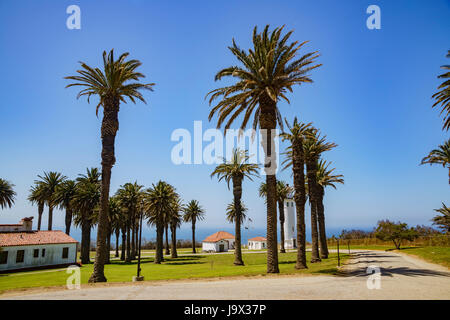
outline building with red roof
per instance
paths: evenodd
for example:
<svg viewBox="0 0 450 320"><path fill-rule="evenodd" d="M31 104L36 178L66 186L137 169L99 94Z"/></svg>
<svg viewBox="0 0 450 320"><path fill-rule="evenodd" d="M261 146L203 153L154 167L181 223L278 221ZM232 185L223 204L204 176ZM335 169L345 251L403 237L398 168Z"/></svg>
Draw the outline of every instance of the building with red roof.
<svg viewBox="0 0 450 320"><path fill-rule="evenodd" d="M0 224L0 272L7 272L19 270L71 265L76 263L77 246L78 242L70 236L59 230L51 231L38 231L32 230L32 217L22 219L20 224Z"/></svg>
<svg viewBox="0 0 450 320"><path fill-rule="evenodd" d="M209 252L225 252L229 250L234 248L235 237L231 234L225 231L219 231L205 238L202 242L202 251Z"/></svg>
<svg viewBox="0 0 450 320"><path fill-rule="evenodd" d="M264 237L253 237L255 238L248 239L248 249L253 250L258 250L267 249L267 239Z"/></svg>

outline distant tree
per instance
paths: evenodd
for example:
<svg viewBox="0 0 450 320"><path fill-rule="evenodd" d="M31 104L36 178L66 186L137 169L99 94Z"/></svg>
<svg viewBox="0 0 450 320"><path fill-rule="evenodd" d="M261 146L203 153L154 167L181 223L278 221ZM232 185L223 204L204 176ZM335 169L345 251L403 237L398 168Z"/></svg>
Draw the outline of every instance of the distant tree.
<svg viewBox="0 0 450 320"><path fill-rule="evenodd" d="M236 212L234 204L234 202L231 202L231 203L227 205L226 214L226 220L231 223L235 223L236 219ZM247 217L246 213L248 209L247 208L243 203L242 201L240 204L241 205L240 212L240 223L243 224Z"/></svg>
<svg viewBox="0 0 450 320"><path fill-rule="evenodd" d="M441 110L440 114L443 114L443 118L444 124L442 129L448 131L450 128L450 65L444 65L440 67L446 71L442 74L437 77L445 80L437 89L443 89L436 93L432 96L436 101L432 107L434 108L440 104ZM445 57L450 58L450 49Z"/></svg>
<svg viewBox="0 0 450 320"><path fill-rule="evenodd" d="M177 196L176 199L174 199L171 212L168 221L171 233L171 258L176 258L178 257L177 250L177 246L176 231L181 225L183 221L183 218L181 214L184 208L184 206L181 199Z"/></svg>
<svg viewBox="0 0 450 320"><path fill-rule="evenodd" d="M407 240L411 241L415 239L418 235L417 231L413 228L408 228L407 224L399 222L395 223L388 220L377 221L379 222L375 231L375 236L379 239L385 241L392 241L397 249L400 249L401 243L403 240Z"/></svg>
<svg viewBox="0 0 450 320"><path fill-rule="evenodd" d="M14 203L16 193L13 189L14 185L9 182L5 180L0 178L0 206L2 209L6 207L7 207L11 208Z"/></svg>
<svg viewBox="0 0 450 320"><path fill-rule="evenodd" d="M440 213L443 215L439 215L435 216L432 220L433 224L437 225L447 233L450 233L450 208L448 207L443 203L442 204L442 208L433 210Z"/></svg>
<svg viewBox="0 0 450 320"><path fill-rule="evenodd" d="M339 238L344 240L359 239L370 238L373 236L373 232L366 231L362 230L355 229L349 230L347 230L343 229Z"/></svg>
<svg viewBox="0 0 450 320"><path fill-rule="evenodd" d="M52 230L52 225L53 209L57 204L55 200L55 195L57 187L66 180L66 177L60 173L56 172L44 172L43 176L38 175L39 180L35 181L36 184L40 184L42 188L41 190L44 197L49 210L48 213L48 230Z"/></svg>
<svg viewBox="0 0 450 320"><path fill-rule="evenodd" d="M70 233L70 229L72 222L72 217L73 211L71 206L71 202L76 191L76 182L72 180L66 180L57 186L55 193L55 202L59 207L61 209L65 209L65 218L66 234L69 235Z"/></svg>
<svg viewBox="0 0 450 320"><path fill-rule="evenodd" d="M442 234L441 233L440 231L428 226L422 225L418 225L415 227L414 228L418 234L418 236L430 236Z"/></svg>
<svg viewBox="0 0 450 320"><path fill-rule="evenodd" d="M29 197L28 195L28 200L33 204L37 204L38 206L38 221L37 230L41 230L42 215L44 210L45 202L45 195L43 191L44 188L42 184L38 183L35 183L35 185L31 187Z"/></svg>
<svg viewBox="0 0 450 320"><path fill-rule="evenodd" d="M204 209L202 208L197 200L192 200L184 207L184 211L183 220L186 222L191 222L192 226L192 253L196 253L196 247L195 249L196 244L195 239L195 232L196 222L204 219Z"/></svg>

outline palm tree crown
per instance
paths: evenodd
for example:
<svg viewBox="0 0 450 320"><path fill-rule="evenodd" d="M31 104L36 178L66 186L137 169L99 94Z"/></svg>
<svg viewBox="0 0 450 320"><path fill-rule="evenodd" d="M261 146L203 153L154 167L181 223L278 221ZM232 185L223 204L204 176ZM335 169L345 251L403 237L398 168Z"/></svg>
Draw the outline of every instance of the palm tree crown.
<svg viewBox="0 0 450 320"><path fill-rule="evenodd" d="M226 210L226 217L227 221L231 223L235 223L236 221L236 212L234 202L232 202L228 204ZM246 213L248 210L248 209L241 201L240 206L240 222L242 225L247 217Z"/></svg>
<svg viewBox="0 0 450 320"><path fill-rule="evenodd" d="M15 199L16 193L13 189L14 185L7 181L1 178L0 179L0 206L2 209L6 207L7 207L11 208L14 203Z"/></svg>
<svg viewBox="0 0 450 320"><path fill-rule="evenodd" d="M314 59L319 56L316 51L297 57L298 52L307 41L300 43L296 41L288 43L289 38L294 31L291 31L282 36L283 27L275 28L270 34L268 24L262 33L257 32L256 26L253 31L253 48L247 52L239 48L234 40L229 48L233 55L242 63L242 67L234 66L223 69L216 74L215 81L220 80L224 77L232 77L238 79L235 84L213 90L207 94L211 97L208 103L212 104L215 99L222 97L222 100L213 107L209 115L209 121L217 112L219 117L217 124L218 129L228 117L224 130L228 129L238 115L245 111L241 129L245 128L250 118L254 113L253 129L256 129L259 123L259 116L261 112L260 99L267 96L275 103L281 98L290 103L285 94L288 91L292 92L292 86L304 83L311 83L312 81L306 73L322 65L314 63ZM280 111L276 108L275 112L278 123L282 127Z"/></svg>
<svg viewBox="0 0 450 320"><path fill-rule="evenodd" d="M182 219L186 222L194 222L204 220L204 215L205 211L204 210L200 205L198 201L199 200L191 200L183 209L184 214Z"/></svg>
<svg viewBox="0 0 450 320"><path fill-rule="evenodd" d="M435 93L432 97L436 100L432 107L434 108L440 104L441 110L440 115L444 114L444 124L442 129L448 131L450 128L450 65L444 65L440 67L447 71L437 77L445 80L437 89L443 89ZM450 58L450 49L445 57Z"/></svg>
<svg viewBox="0 0 450 320"><path fill-rule="evenodd" d="M450 139L449 139L443 144L438 146L438 148L432 150L427 156L422 159L421 164L437 164L442 165L445 169L445 167L448 168L449 172L449 184L450 182Z"/></svg>
<svg viewBox="0 0 450 320"><path fill-rule="evenodd" d="M343 174L336 175L332 174L335 169L336 168L328 169L328 168L331 163L321 159L318 164L317 175L317 181L318 185L324 188L328 186L330 186L336 189L336 185L337 183L344 184Z"/></svg>
<svg viewBox="0 0 450 320"><path fill-rule="evenodd" d="M219 181L225 180L229 189L229 184L231 180L235 177L242 179L247 178L252 181L252 176L258 176L258 164L247 163L249 159L249 156L247 150L233 149L232 157L229 162L224 158L222 164L219 164L211 174L211 177L217 175Z"/></svg>
<svg viewBox="0 0 450 320"><path fill-rule="evenodd" d="M439 215L435 216L432 220L433 224L437 225L446 232L450 233L450 208L448 207L443 203L442 204L442 208L433 210L443 215Z"/></svg>

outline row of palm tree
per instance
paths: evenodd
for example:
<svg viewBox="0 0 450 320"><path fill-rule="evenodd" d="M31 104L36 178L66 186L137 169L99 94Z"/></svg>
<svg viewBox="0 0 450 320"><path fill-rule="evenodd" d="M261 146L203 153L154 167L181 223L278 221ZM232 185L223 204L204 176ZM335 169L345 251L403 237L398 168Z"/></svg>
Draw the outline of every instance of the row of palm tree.
<svg viewBox="0 0 450 320"><path fill-rule="evenodd" d="M441 108L440 115L443 115L443 125L442 130L447 132L450 128L450 65L444 65L440 67L447 71L437 77L440 79L444 79L444 82L438 87L439 91L432 95L436 102L431 106ZM440 165L448 170L448 180L450 185L450 139L448 139L441 145L429 152L427 156L422 159L421 164L428 164L432 165L435 164ZM442 208L434 210L443 216L437 215L432 219L433 223L441 226L445 231L450 232L448 227L449 215L449 210L444 203L442 203ZM445 57L450 58L450 49Z"/></svg>

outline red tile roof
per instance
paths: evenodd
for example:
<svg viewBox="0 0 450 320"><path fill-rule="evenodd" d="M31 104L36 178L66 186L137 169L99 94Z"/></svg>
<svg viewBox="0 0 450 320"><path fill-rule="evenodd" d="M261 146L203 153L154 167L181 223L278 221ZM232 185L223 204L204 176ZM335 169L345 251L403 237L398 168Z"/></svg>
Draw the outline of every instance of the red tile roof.
<svg viewBox="0 0 450 320"><path fill-rule="evenodd" d="M253 238L247 240L249 241L267 241L267 239L263 237L255 237Z"/></svg>
<svg viewBox="0 0 450 320"><path fill-rule="evenodd" d="M209 236L202 241L205 242L216 242L221 240L230 239L234 239L235 237L231 234L227 232L223 231L219 231Z"/></svg>
<svg viewBox="0 0 450 320"><path fill-rule="evenodd" d="M11 246L35 245L46 244L54 244L73 243L77 243L77 241L63 232L61 231L32 231L30 232L6 232L0 233L0 247Z"/></svg>

